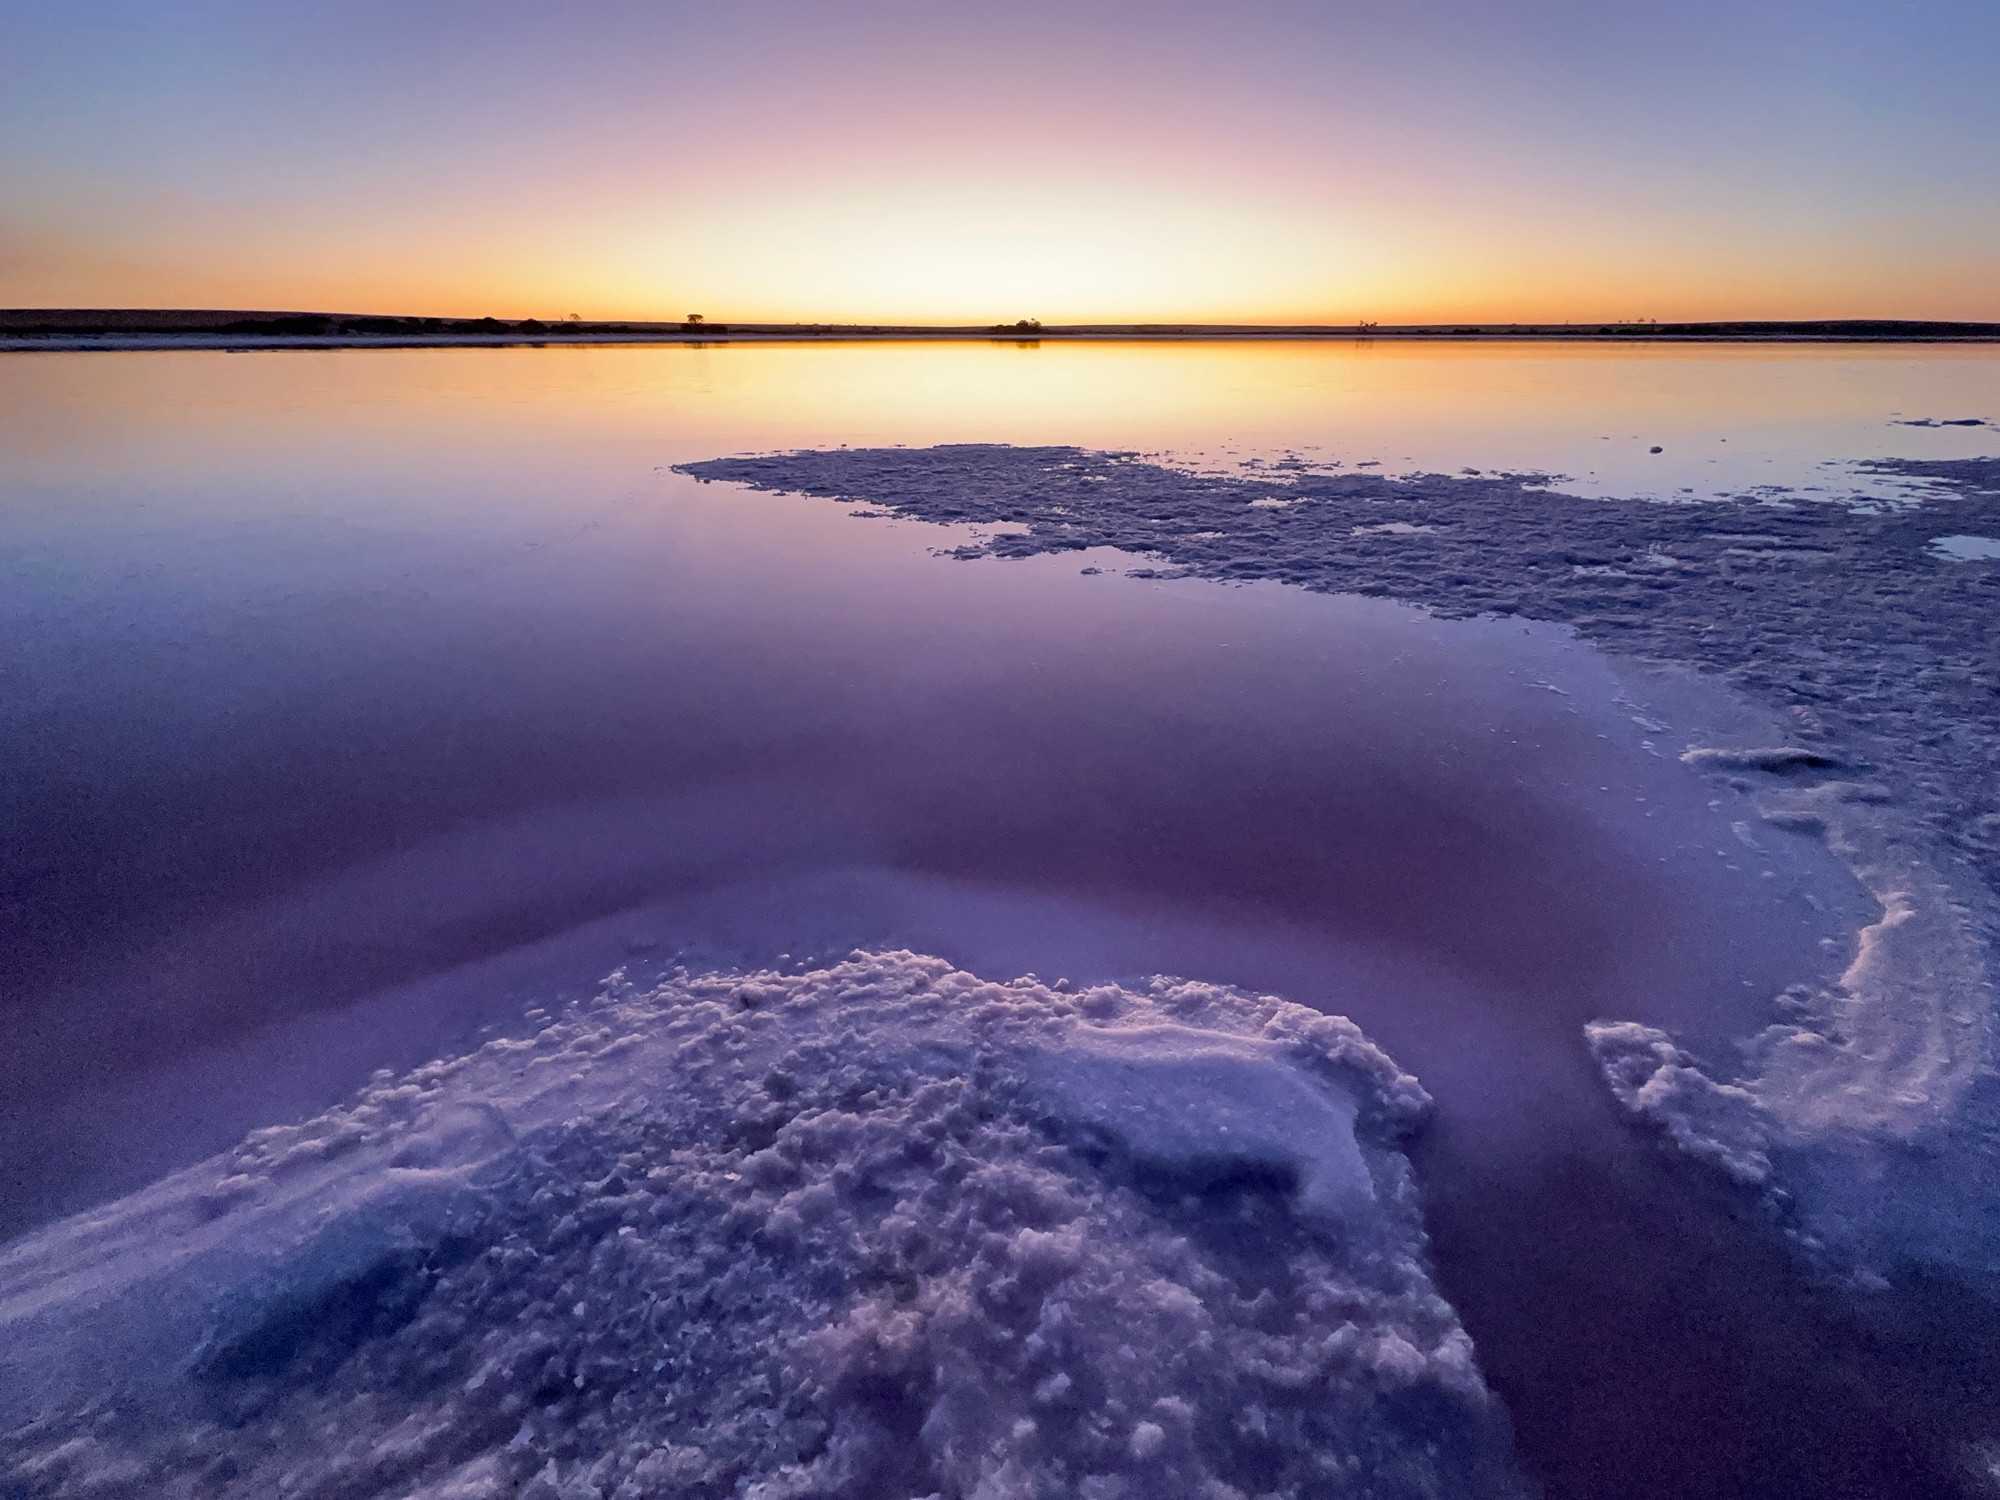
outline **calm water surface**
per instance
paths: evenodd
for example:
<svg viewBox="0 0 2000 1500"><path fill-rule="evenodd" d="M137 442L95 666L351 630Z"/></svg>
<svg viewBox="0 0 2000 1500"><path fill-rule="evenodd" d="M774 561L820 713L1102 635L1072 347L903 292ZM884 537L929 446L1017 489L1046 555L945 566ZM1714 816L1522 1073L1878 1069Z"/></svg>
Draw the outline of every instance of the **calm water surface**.
<svg viewBox="0 0 2000 1500"><path fill-rule="evenodd" d="M1267 988L1353 1016L1439 1096L1440 1120L1419 1148L1442 1275L1552 1494L1947 1493L1938 1441L1955 1412L1828 1316L1743 1205L1624 1129L1587 1064L1578 1027L1600 1014L1658 1021L1719 1049L1788 981L1837 971L1865 903L1814 844L1750 850L1730 828L1748 814L1672 758L1688 742L1778 732L1699 683L1613 665L1548 627L1432 620L1388 602L1124 578L1118 556L965 564L934 557L957 533L854 516L825 502L697 485L668 466L737 450L944 441L1078 442L1223 465L1285 455L1398 469L1542 469L1579 493L1718 494L1782 485L1800 502L1858 459L1960 456L1995 446L1986 429L1898 427L1895 418L2000 416L2000 360L1984 349L1188 346L640 349L18 355L0 361L0 755L5 755L7 1048L0 1068L0 1233L82 1206L340 1097L377 1067L409 1065L591 984L614 964L798 961L868 943L918 946L987 973L1115 979L1164 970Z"/></svg>

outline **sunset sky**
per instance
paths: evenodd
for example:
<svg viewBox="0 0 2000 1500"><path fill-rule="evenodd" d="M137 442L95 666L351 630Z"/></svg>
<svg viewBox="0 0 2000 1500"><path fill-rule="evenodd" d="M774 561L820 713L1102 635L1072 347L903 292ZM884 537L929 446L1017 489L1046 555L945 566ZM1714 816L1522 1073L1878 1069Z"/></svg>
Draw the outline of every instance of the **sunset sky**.
<svg viewBox="0 0 2000 1500"><path fill-rule="evenodd" d="M2000 318L2000 5L1991 0L1403 0L1078 1L976 4L902 1L378 0L277 4L270 0L15 0L0 15L0 305L289 308L398 313L928 321L1127 320L1381 321L1852 316Z"/></svg>

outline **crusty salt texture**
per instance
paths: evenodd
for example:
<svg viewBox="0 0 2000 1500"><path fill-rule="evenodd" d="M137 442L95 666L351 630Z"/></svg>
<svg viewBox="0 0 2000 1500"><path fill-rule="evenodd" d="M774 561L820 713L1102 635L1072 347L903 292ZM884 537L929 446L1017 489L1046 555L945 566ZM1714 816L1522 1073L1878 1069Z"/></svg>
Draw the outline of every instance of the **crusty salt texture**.
<svg viewBox="0 0 2000 1500"><path fill-rule="evenodd" d="M235 1151L8 1246L0 1260L0 1482L37 1496L318 1494L623 1500L652 1495L1226 1497L1256 1493L1490 1496L1522 1493L1503 1414L1483 1384L1465 1331L1429 1279L1414 1188L1396 1140L1423 1116L1425 1094L1350 1023L1268 997L1173 981L1070 993L1026 980L994 985L934 959L892 952L808 973L685 977L641 994L620 982L539 1033L376 1082L342 1110L254 1135Z"/></svg>

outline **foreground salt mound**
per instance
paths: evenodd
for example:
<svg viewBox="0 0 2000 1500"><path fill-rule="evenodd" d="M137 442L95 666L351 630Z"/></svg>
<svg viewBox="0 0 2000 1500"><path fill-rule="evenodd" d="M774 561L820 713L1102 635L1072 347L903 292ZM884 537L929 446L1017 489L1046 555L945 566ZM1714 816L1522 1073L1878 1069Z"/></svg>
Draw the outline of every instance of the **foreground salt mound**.
<svg viewBox="0 0 2000 1500"><path fill-rule="evenodd" d="M815 972L683 979L640 994L620 984L535 1035L377 1082L346 1109L253 1136L234 1152L14 1244L0 1262L0 1486L31 1495L558 1497L743 1497L1505 1495L1520 1493L1502 1414L1481 1381L1467 1336L1428 1278L1412 1181L1394 1139L1422 1116L1427 1096L1347 1020L1231 990L1160 980L1145 992L987 983L935 959L893 952Z"/></svg>

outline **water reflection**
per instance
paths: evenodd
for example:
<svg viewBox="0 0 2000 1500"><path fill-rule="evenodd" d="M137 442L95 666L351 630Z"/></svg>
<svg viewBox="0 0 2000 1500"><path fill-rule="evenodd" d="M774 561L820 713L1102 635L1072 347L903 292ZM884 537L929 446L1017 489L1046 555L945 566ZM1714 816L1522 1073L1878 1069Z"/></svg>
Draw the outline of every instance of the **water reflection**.
<svg viewBox="0 0 2000 1500"><path fill-rule="evenodd" d="M1827 483L1827 466L1880 457L1958 458L1990 451L1990 428L1912 423L2000 416L2000 351L1989 345L1424 344L1382 340L1350 343L947 344L902 344L149 354L21 355L0 362L0 463L15 475L74 480L135 461L212 476L227 454L304 460L342 429L367 432L369 450L387 457L419 434L454 430L491 452L588 439L617 445L644 427L651 452L678 461L755 445L775 435L800 446L991 441L1136 448L1224 462L1293 451L1329 462L1379 461L1387 470L1524 470L1563 474L1578 493L1704 495Z"/></svg>

